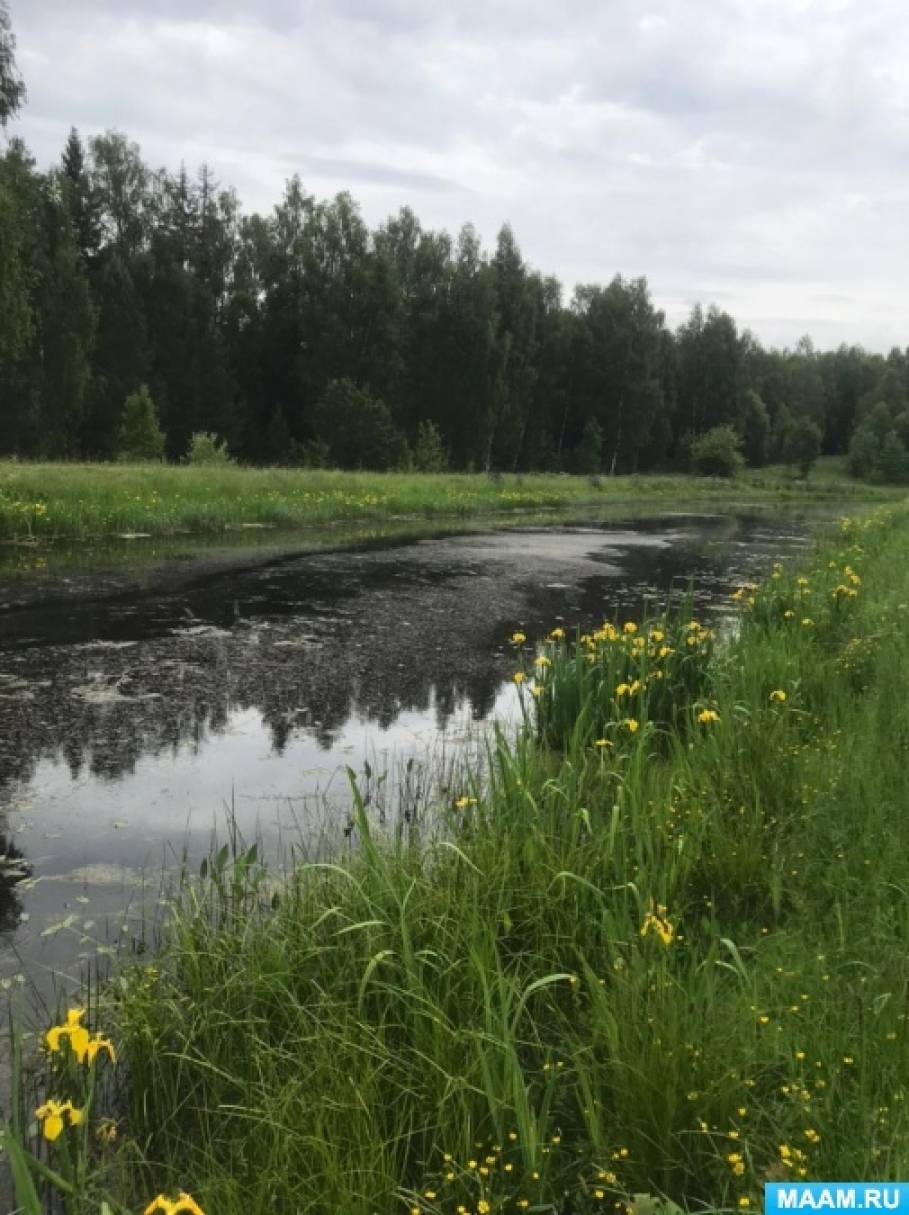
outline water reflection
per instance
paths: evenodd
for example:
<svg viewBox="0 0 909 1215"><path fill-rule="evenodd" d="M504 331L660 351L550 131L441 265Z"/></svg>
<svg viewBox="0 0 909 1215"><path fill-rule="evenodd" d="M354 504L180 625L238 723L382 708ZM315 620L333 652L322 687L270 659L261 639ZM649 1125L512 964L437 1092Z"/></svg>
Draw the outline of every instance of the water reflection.
<svg viewBox="0 0 909 1215"><path fill-rule="evenodd" d="M806 544L814 519L728 513L708 516L673 516L581 527L520 528L276 560L258 568L216 573L153 595L129 593L86 602L48 604L0 617L0 811L7 810L17 847L0 843L14 868L0 867L0 932L15 933L23 951L63 958L73 942L41 937L40 918L72 910L74 897L115 908L124 888L115 875L159 866L171 840L204 852L212 823L229 800L243 827L275 839L305 812L291 800L326 782L340 763L359 762L371 747L413 755L440 737L457 741L470 723L514 710L513 661L506 639L516 626L537 637L558 622L585 625L641 611L642 604L694 579L699 610L716 610L734 583ZM28 882L20 849L29 851L38 877ZM101 897L97 877L101 871L113 875ZM20 925L22 906L27 904L35 924ZM86 935L78 916L68 928Z"/></svg>

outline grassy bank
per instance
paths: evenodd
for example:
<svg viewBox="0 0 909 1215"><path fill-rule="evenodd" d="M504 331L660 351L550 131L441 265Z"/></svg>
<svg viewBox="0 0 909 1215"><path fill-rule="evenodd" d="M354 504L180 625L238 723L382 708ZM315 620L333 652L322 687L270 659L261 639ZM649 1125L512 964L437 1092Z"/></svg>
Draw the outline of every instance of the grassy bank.
<svg viewBox="0 0 909 1215"><path fill-rule="evenodd" d="M87 539L125 533L167 534L177 532L212 533L245 526L295 527L403 516L454 517L620 502L780 500L789 498L870 500L892 498L894 492L848 480L839 460L822 461L809 483L795 483L786 469L762 469L732 482L682 476L591 478L549 475L506 476L349 473L309 470L184 467L151 464L129 465L40 464L0 461L0 540Z"/></svg>
<svg viewBox="0 0 909 1215"><path fill-rule="evenodd" d="M843 526L801 570L776 570L763 586L741 589L741 627L722 644L683 612L636 626L616 622L577 642L560 636L512 641L527 724L517 740L495 739L483 784L467 773L443 813L446 830L378 840L360 809L357 848L344 864L302 865L277 889L252 854L218 861L183 893L156 965L125 969L87 1018L110 1031L120 1057L76 1063L68 1045L49 1053L12 1151L25 1178L24 1143L71 1188L70 1211L140 1211L153 1195L186 1191L207 1215L309 1212L441 1215L653 1209L640 1195L662 1195L688 1209L760 1210L764 1180L800 1178L899 1179L909 1175L909 771L909 632L909 511L900 507ZM26 1127L31 1110L49 1098L72 1101L53 1141ZM118 1120L118 1138L99 1124L102 1110Z"/></svg>

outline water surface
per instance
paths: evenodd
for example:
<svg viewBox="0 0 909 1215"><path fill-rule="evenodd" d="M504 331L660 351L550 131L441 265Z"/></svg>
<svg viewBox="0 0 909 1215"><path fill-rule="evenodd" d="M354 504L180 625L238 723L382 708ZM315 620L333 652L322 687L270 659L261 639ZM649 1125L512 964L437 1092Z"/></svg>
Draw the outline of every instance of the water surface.
<svg viewBox="0 0 909 1215"><path fill-rule="evenodd" d="M515 664L507 639L517 627L536 639L558 623L572 628L641 614L644 604L693 582L698 612L726 612L732 587L805 547L822 514L739 510L510 527L392 541L369 540L343 550L293 552L268 540L257 554L246 547L241 560L183 565L175 578L153 562L154 576L132 581L73 567L63 578L43 568L0 585L0 776L0 984L8 988L26 974L46 993L59 973L77 970L80 960L134 939L144 906L158 894L163 866L203 857L227 815L248 840L258 835L272 851L298 840L313 848L325 824L347 818L345 766L371 765L371 792L382 799L381 768L454 754L483 721L516 713Z"/></svg>

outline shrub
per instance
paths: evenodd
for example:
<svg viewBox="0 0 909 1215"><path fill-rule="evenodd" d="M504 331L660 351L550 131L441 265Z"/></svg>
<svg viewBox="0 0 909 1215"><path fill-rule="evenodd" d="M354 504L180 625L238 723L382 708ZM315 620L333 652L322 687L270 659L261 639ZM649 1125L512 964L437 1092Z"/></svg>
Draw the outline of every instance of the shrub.
<svg viewBox="0 0 909 1215"><path fill-rule="evenodd" d="M138 461L160 461L164 458L165 436L159 426L156 407L147 386L143 384L138 390L127 397L124 404L117 445L118 453L122 459Z"/></svg>
<svg viewBox="0 0 909 1215"><path fill-rule="evenodd" d="M208 466L219 465L228 465L233 463L224 441L217 436L209 432L197 432L192 435L186 460L187 464Z"/></svg>
<svg viewBox="0 0 909 1215"><path fill-rule="evenodd" d="M787 464L798 466L800 474L803 478L807 478L813 465L820 454L822 437L820 429L812 419L805 415L796 420L787 438L784 450L784 459Z"/></svg>
<svg viewBox="0 0 909 1215"><path fill-rule="evenodd" d="M448 459L439 430L431 420L422 420L419 425L416 442L413 451L413 463L416 471L426 473L440 473L446 471L448 464Z"/></svg>
<svg viewBox="0 0 909 1215"><path fill-rule="evenodd" d="M406 439L395 426L387 405L348 379L331 380L313 412L312 429L328 445L333 463L342 468L351 469L361 468L381 471L407 466L409 456Z"/></svg>
<svg viewBox="0 0 909 1215"><path fill-rule="evenodd" d="M855 430L850 441L847 461L849 474L855 478L866 479L871 478L878 463L880 455L880 441L873 428L868 423L864 423Z"/></svg>
<svg viewBox="0 0 909 1215"><path fill-rule="evenodd" d="M696 439L691 445L691 460L692 470L700 475L732 478L739 473L745 464L741 451L741 438L729 424L715 427Z"/></svg>

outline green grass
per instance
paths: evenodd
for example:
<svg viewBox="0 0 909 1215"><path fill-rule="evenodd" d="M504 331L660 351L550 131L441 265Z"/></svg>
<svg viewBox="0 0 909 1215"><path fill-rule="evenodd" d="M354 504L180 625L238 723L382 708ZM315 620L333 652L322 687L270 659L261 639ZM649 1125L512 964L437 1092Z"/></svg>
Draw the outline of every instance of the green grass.
<svg viewBox="0 0 909 1215"><path fill-rule="evenodd" d="M253 525L281 528L316 527L329 523L387 519L400 516L449 518L595 504L694 501L736 502L786 499L891 500L895 492L852 481L845 476L842 459L821 461L809 483L794 482L788 470L776 466L750 473L733 482L682 476L591 478L549 475L438 475L354 473L308 470L185 467L154 464L43 464L0 460L0 540L90 539L122 533L142 532L157 536L183 532L206 534Z"/></svg>
<svg viewBox="0 0 909 1215"><path fill-rule="evenodd" d="M90 1148L88 1172L70 1211L96 1211L103 1191L116 1211L140 1209L154 1193L188 1190L207 1214L543 1212L565 1215L648 1205L634 1195L660 1195L688 1209L760 1210L763 1182L789 1177L897 1180L909 1175L909 719L909 511L901 506L844 524L800 570L776 570L761 587L743 589L741 625L719 641L681 612L630 629L514 642L527 721L516 738L493 738L484 777L466 770L438 829L377 837L359 806L358 847L343 864L301 864L280 884L250 854L217 856L203 878L184 886L155 966L124 967L93 1015L118 1043L120 1088L110 1099L121 1126L117 1148ZM57 1069L53 1062L39 1095L83 1097ZM17 1143L41 1151L23 1130Z"/></svg>

